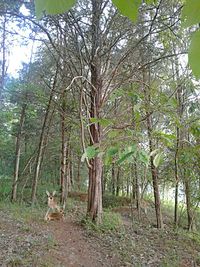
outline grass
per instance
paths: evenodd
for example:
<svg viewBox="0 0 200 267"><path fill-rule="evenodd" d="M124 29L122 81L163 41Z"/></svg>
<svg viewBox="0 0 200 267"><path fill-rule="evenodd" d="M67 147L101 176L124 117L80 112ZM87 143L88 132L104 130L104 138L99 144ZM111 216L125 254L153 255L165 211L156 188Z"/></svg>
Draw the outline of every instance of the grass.
<svg viewBox="0 0 200 267"><path fill-rule="evenodd" d="M40 209L33 207L25 205L27 204L22 204L7 202L0 202L0 209L6 213L10 213L14 219L19 220L17 221L22 221L26 223L39 221L43 220L44 215L44 211Z"/></svg>
<svg viewBox="0 0 200 267"><path fill-rule="evenodd" d="M122 225L121 215L120 214L109 211L104 211L103 213L102 222L101 224L97 224L93 222L90 218L84 216L84 217L81 221L81 222L85 227L88 231L93 231L105 233L106 232L119 230L118 229L123 226Z"/></svg>

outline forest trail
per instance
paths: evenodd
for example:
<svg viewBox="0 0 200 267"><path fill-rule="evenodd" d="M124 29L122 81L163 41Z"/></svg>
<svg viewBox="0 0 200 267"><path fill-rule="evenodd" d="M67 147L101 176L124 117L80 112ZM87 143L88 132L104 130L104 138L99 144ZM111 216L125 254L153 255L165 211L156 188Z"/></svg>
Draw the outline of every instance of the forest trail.
<svg viewBox="0 0 200 267"><path fill-rule="evenodd" d="M135 212L133 223L128 215L128 208L119 208L118 211L122 214L123 224L122 229L102 233L87 229L80 224L80 215L67 211L64 221L44 221L45 210L31 209L22 207L1 205L0 210L0 267L130 267L128 266L136 267L140 266L153 267L195 267L200 266L200 254L199 237L194 233L189 234L184 231L174 231L167 226L162 231L157 229L153 225L153 213L147 217L143 216L141 224L136 219L137 217ZM166 214L165 223L170 214ZM150 220L152 215L152 222Z"/></svg>
<svg viewBox="0 0 200 267"><path fill-rule="evenodd" d="M74 218L69 212L63 221L53 221L45 222L43 217L44 213L34 214L24 212L23 217L20 217L20 210L0 210L0 266L3 267L101 267L99 266L107 267L122 266L122 264L118 262L118 258L114 252L107 246L102 245L102 242L98 242L98 237L88 233Z"/></svg>
<svg viewBox="0 0 200 267"><path fill-rule="evenodd" d="M56 261L56 266L71 267L86 267L117 266L117 259L116 255L109 255L109 253L106 249L101 247L92 237L89 238L83 228L74 221L70 217L66 217L63 221L52 221L47 223L47 231L51 233L56 243L54 248L48 252L48 256L50 260Z"/></svg>

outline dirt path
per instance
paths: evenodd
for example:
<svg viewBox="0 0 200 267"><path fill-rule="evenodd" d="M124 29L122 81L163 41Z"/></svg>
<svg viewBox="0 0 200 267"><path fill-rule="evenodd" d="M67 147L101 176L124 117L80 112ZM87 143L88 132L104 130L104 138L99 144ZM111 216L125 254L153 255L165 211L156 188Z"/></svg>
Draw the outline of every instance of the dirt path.
<svg viewBox="0 0 200 267"><path fill-rule="evenodd" d="M46 228L47 226L47 231L52 233L53 238L56 243L54 248L49 251L49 255L56 265L54 266L73 267L86 267L117 266L117 259L116 255L110 255L106 248L102 248L97 242L93 241L93 239L86 236L86 232L76 223L70 218L66 218L64 222L59 221L57 222L48 222Z"/></svg>
<svg viewBox="0 0 200 267"><path fill-rule="evenodd" d="M35 218L17 219L12 213L3 211L0 210L0 266L3 267L102 267L115 267L119 266L117 257L110 249L103 246L98 241L98 237L88 236L87 231L76 222L71 216L66 217L64 221L50 222L45 222L41 216Z"/></svg>
<svg viewBox="0 0 200 267"><path fill-rule="evenodd" d="M121 209L124 226L121 230L98 234L98 232L87 230L78 223L79 217L72 213L68 212L64 221L51 222L44 222L44 211L32 210L28 209L26 210L19 208L10 209L5 206L3 210L0 210L0 267L129 267L136 267L140 266L153 267L169 266L180 267L200 266L200 236L196 233L188 233L182 230L176 231L167 226L162 230L156 229L150 221L146 219L143 223L138 223L136 219L132 222L128 216L125 209Z"/></svg>

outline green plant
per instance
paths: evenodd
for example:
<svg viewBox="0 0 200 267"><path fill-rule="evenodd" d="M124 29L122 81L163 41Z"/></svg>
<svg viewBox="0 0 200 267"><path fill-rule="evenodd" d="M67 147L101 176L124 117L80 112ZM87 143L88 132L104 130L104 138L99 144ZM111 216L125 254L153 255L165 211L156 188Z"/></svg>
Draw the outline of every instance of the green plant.
<svg viewBox="0 0 200 267"><path fill-rule="evenodd" d="M130 204L131 200L130 198L126 197L121 197L120 195L120 197L112 195L104 195L103 198L103 207L106 208L112 208L120 206L126 206Z"/></svg>
<svg viewBox="0 0 200 267"><path fill-rule="evenodd" d="M114 231L120 228L122 225L121 215L117 213L114 213L110 211L104 211L103 215L102 224L97 225L87 217L85 217L82 219L82 223L86 228L87 230L92 231L103 232Z"/></svg>

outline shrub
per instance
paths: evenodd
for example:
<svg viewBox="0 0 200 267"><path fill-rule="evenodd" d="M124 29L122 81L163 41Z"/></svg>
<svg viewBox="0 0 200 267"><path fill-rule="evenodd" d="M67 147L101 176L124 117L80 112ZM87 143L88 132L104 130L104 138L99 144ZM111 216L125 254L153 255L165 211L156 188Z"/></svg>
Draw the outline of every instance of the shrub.
<svg viewBox="0 0 200 267"><path fill-rule="evenodd" d="M113 195L104 195L103 198L103 207L106 208L112 208L120 206L126 206L130 204L131 200L130 198L126 197L117 196Z"/></svg>

